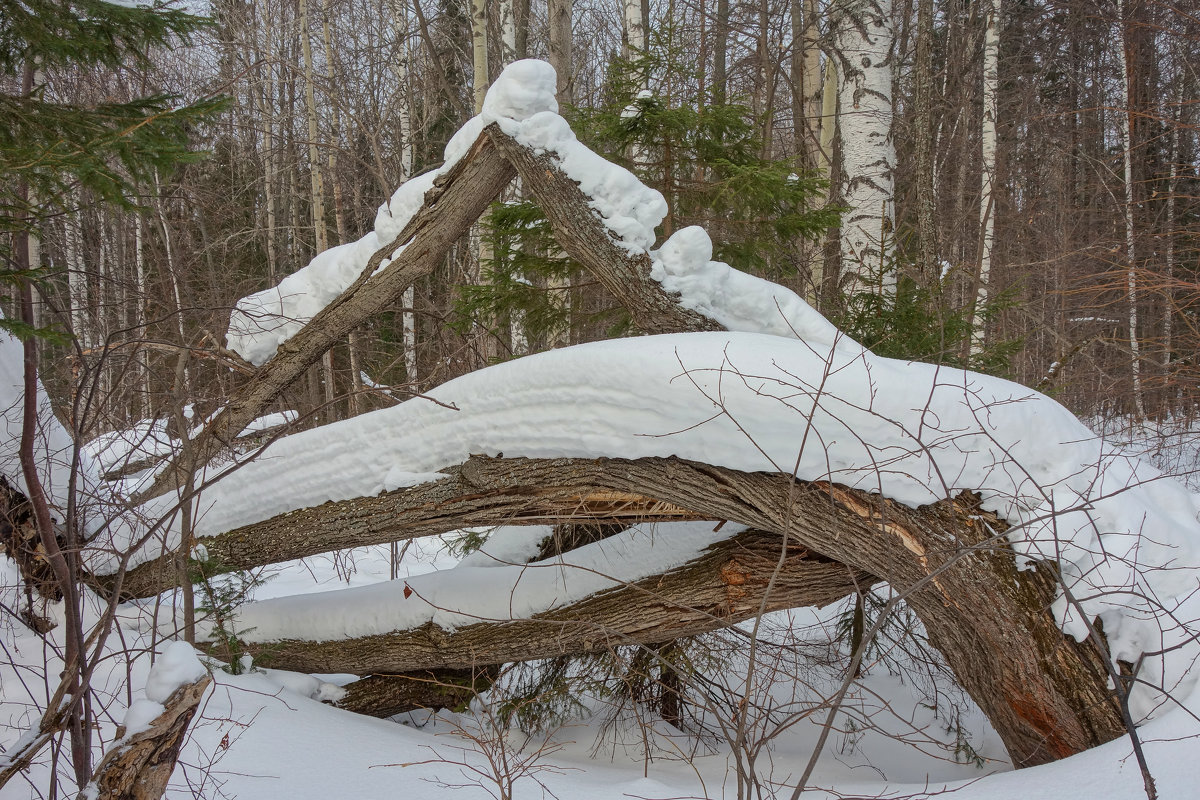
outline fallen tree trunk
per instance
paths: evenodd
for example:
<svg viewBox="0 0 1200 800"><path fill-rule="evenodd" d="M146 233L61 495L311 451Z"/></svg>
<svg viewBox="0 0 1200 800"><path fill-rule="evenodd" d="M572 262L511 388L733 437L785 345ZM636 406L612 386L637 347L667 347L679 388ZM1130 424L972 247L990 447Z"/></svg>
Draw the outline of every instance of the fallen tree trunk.
<svg viewBox="0 0 1200 800"><path fill-rule="evenodd" d="M1061 633L1048 609L1055 595L1056 579L1048 570L1020 571L1002 535L1008 525L979 509L968 495L915 510L873 494L828 484L797 481L779 473L748 473L672 458L620 459L491 459L477 456L455 470L442 488L445 505L417 505L410 513L429 527L436 519L448 528L463 525L455 510L477 523L484 509L509 511L491 518L497 524L537 509L540 500L599 489L642 493L715 519L726 519L778 534L786 533L805 549L885 580L903 593L962 684L989 717L1018 767L1041 763L1086 749L1123 734L1117 705L1109 691L1100 650L1092 641L1079 643ZM443 666L497 663L526 657L540 636L551 652L572 652L553 645L555 620L579 643L575 650L599 647L604 627L548 618L525 631L516 623L490 623L471 634L476 644L460 652L433 632L410 633L386 658L393 671ZM354 642L287 644L275 652L281 666L300 670L363 669L388 642L373 639ZM688 630L655 630L645 641L685 635ZM304 512L315 515L338 513L337 503ZM691 608L692 587L678 601ZM247 544L256 538L246 530ZM291 527L294 536L305 528Z"/></svg>
<svg viewBox="0 0 1200 800"><path fill-rule="evenodd" d="M531 475L528 481L515 474L513 484L500 486L490 474L481 478L477 471L485 465L494 470L490 459L473 459L462 466L445 470L446 479L389 492L303 509L214 536L199 538L195 544L207 553L206 574L212 575L297 559L342 549L380 544L438 534L466 527L503 524L540 525L587 521L630 523L703 519L709 516L630 492L613 490L602 480L592 480L593 475L602 476L604 470L588 472L569 470L558 485L537 484L542 475ZM132 568L119 579L117 575L88 575L90 583L105 594L117 591L126 599L153 596L176 586L178 572L170 554ZM481 491L475 480L487 480L490 487Z"/></svg>
<svg viewBox="0 0 1200 800"><path fill-rule="evenodd" d="M444 670L422 670L406 673L369 675L344 686L345 694L332 704L336 707L357 713L382 718L419 709L434 711L445 709L458 711L464 709L476 695L489 689L499 670L485 667L478 669Z"/></svg>
<svg viewBox="0 0 1200 800"><path fill-rule="evenodd" d="M118 731L119 738L103 759L81 797L97 797L106 800L158 800L163 794L176 764L186 731L212 678L206 674L198 681L182 685L165 701L163 712L153 719L147 729L125 736L123 728Z"/></svg>
<svg viewBox="0 0 1200 800"><path fill-rule="evenodd" d="M463 626L451 632L431 622L416 629L345 640L241 643L257 662L277 668L303 672L400 673L423 669L468 669L488 665L602 651L620 645L659 642L724 628L767 611L829 604L877 580L871 576L793 548L768 595L767 588L779 558L780 536L760 531L748 531L711 546L702 556L674 571L601 592L566 607L545 612L528 619L500 619ZM503 598L498 598L497 609L504 609Z"/></svg>
<svg viewBox="0 0 1200 800"><path fill-rule="evenodd" d="M499 154L489 138L482 134L468 153L445 174L437 179L425 197L425 204L392 242L380 248L370 259L357 281L280 347L276 355L262 367L230 399L193 442L195 465L200 466L212 459L294 381L349 332L393 304L416 279L432 272L449 250L511 180L515 173L509 162ZM158 475L152 485L136 498L136 503L173 490L184 484L187 468L178 458ZM406 247L387 268L376 275L376 269L401 246Z"/></svg>
<svg viewBox="0 0 1200 800"><path fill-rule="evenodd" d="M556 243L573 259L583 266L631 314L634 324L640 331L650 334L724 330L723 326L695 311L683 307L650 276L651 260L645 252L633 253L618 243L593 209L578 184L563 172L551 156L534 152L505 134L496 126L490 126L485 132L497 148L515 168L525 187L538 203L553 228Z"/></svg>

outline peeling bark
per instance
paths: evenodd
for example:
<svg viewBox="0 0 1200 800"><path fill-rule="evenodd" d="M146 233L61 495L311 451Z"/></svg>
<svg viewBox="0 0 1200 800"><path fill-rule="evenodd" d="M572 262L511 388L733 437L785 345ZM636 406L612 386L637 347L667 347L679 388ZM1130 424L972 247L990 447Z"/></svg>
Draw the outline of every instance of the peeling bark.
<svg viewBox="0 0 1200 800"><path fill-rule="evenodd" d="M110 800L158 800L163 794L179 756L187 728L195 714L206 689L213 680L206 675L198 681L180 687L166 700L164 711L151 722L149 728L125 738L124 728L118 730L118 740L98 766L95 775L82 796L93 796Z"/></svg>

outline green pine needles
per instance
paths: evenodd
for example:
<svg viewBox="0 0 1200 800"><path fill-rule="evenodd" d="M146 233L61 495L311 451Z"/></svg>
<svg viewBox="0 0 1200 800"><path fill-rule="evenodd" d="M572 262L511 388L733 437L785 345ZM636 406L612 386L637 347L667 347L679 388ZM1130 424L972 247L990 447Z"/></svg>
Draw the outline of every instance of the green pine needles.
<svg viewBox="0 0 1200 800"><path fill-rule="evenodd" d="M643 182L663 193L668 211L657 232L660 242L678 229L694 224L707 228L714 242L714 256L737 268L779 280L798 275L799 248L806 240L815 242L838 220L839 209L815 206L824 184L816 177L798 172L793 159L774 159L764 138L764 126L747 105L686 95L694 83L685 54L672 44L671 27L655 32L648 54L635 60L616 60L610 69L602 103L595 107L563 109L581 140L604 157L633 171ZM590 286L579 279L581 272L559 249L541 209L532 201L513 201L492 207L484 233L492 238L492 259L485 264L482 285L462 287L457 308L464 327L518 318L533 350L550 338L576 341L628 333L627 315L587 292ZM657 93L641 89L645 75Z"/></svg>
<svg viewBox="0 0 1200 800"><path fill-rule="evenodd" d="M91 201L133 208L140 183L150 181L155 173L204 156L188 146L192 128L213 116L225 103L218 97L189 103L174 94L155 94L126 101L83 104L57 101L51 92L57 72L75 69L115 70L152 67L148 51L159 46L187 44L211 21L174 9L159 1L149 5L121 5L100 0L0 0L0 229L0 282L11 284L41 277L41 264L24 264L24 256L16 252L23 235L32 234L49 218ZM2 321L0 326L13 331L14 322Z"/></svg>

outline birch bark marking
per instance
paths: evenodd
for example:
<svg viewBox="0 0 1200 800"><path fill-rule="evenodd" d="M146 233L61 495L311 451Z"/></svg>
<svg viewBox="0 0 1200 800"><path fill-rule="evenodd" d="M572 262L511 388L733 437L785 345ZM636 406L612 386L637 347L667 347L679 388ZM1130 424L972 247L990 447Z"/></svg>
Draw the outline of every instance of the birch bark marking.
<svg viewBox="0 0 1200 800"><path fill-rule="evenodd" d="M839 87L839 112L843 165L843 199L850 210L842 220L841 247L843 278L848 280L846 292L871 291L890 296L895 290L895 275L882 273L889 264L894 220L893 189L895 154L891 131L893 113L891 54L894 36L891 18L891 0L869 0L851 9L843 7L836 12L834 25L842 75Z"/></svg>
<svg viewBox="0 0 1200 800"><path fill-rule="evenodd" d="M1132 45L1129 28L1131 23L1130 12L1125 0L1117 0L1118 22L1121 33L1117 48L1118 64L1121 72L1126 112L1118 118L1123 152L1125 209L1124 214L1127 269L1126 273L1128 312L1128 331L1130 346L1132 383L1135 411L1140 421L1147 420L1141 377L1140 344L1138 332L1138 290L1136 268L1136 253L1134 211L1133 155L1136 116L1132 104L1134 87L1129 49Z"/></svg>
<svg viewBox="0 0 1200 800"><path fill-rule="evenodd" d="M489 82L489 74L487 44L487 0L472 0L471 21L471 31L474 72L473 77L473 89L474 109L476 114L481 113Z"/></svg>
<svg viewBox="0 0 1200 800"><path fill-rule="evenodd" d="M995 218L995 181L997 144L999 31L1002 0L990 0L987 10L983 60L981 147L980 244L975 294L971 311L971 326L970 355L981 354L986 343L986 324L982 311L988 301L990 276L994 244Z"/></svg>
<svg viewBox="0 0 1200 800"><path fill-rule="evenodd" d="M418 391L417 383L418 379L415 304L415 288L411 283L404 291L402 297L402 345L405 369L405 381L413 391ZM392 22L399 48L399 52L393 66L397 86L405 86L408 81L410 58L410 42L408 9L405 0L391 0ZM397 118L400 129L401 148L400 152L401 182L407 181L412 174L414 140L410 100L407 95L398 105Z"/></svg>

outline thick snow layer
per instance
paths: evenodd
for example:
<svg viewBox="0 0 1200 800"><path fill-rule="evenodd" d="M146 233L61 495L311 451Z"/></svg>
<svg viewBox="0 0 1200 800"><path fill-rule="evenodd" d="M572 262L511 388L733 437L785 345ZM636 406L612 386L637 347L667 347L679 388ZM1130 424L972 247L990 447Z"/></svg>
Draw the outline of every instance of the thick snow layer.
<svg viewBox="0 0 1200 800"><path fill-rule="evenodd" d="M913 506L952 496L965 489L982 491L985 505L1015 525L1008 537L1024 557L1056 560L1089 617L1101 616L1115 657L1128 660L1181 643L1189 632L1164 620L1200 619L1193 596L1200 581L1200 543L1197 496L1147 465L1105 444L1057 403L1020 385L955 369L881 358L870 353L766 335L705 332L602 342L527 357L466 375L431 392L437 403L422 399L281 439L259 460L203 494L196 533L206 536L321 502L368 496L423 480L475 453L538 457L629 457L674 455L738 469L780 471L874 490ZM1082 638L1087 627L1062 599L1055 609L1067 631ZM1173 656L1164 676L1168 686L1178 681L1188 659ZM1162 659L1144 665L1143 677L1154 681ZM148 548L134 557L135 564L162 551ZM1167 618L1157 603L1175 612Z"/></svg>
<svg viewBox="0 0 1200 800"><path fill-rule="evenodd" d="M23 493L28 493L19 458L19 448L23 426L24 396L23 345L18 339L4 331L0 331L0 474ZM39 379L37 388L38 432L34 445L34 455L40 480L57 518L61 520L67 506L73 448L72 436L55 417L49 400ZM92 472L90 461L85 454L80 454L81 482L85 483Z"/></svg>
<svg viewBox="0 0 1200 800"><path fill-rule="evenodd" d="M268 642L286 639L337 640L412 629L431 622L448 631L474 623L527 619L539 613L574 603L598 592L674 569L698 557L708 546L745 530L738 526L726 526L716 533L711 523L674 523L637 527L546 561L486 566L463 566L369 586L271 599L247 604L237 609L234 627L243 641Z"/></svg>
<svg viewBox="0 0 1200 800"><path fill-rule="evenodd" d="M126 428L103 433L81 446L81 451L90 459L101 475L127 465L167 458L180 450L183 442L167 433L168 420L164 419L143 419ZM298 412L291 410L274 412L255 419L240 432L239 436L247 436L294 422L298 417ZM189 437L195 438L215 413L190 430Z"/></svg>
<svg viewBox="0 0 1200 800"><path fill-rule="evenodd" d="M660 282L667 291L679 294L680 304L719 323L729 330L762 333L798 338L822 348L838 347L861 350L861 346L842 333L804 300L787 288L732 268L725 263L712 260L713 245L707 232L696 225L677 230L657 251L650 252L653 262L651 277Z"/></svg>

